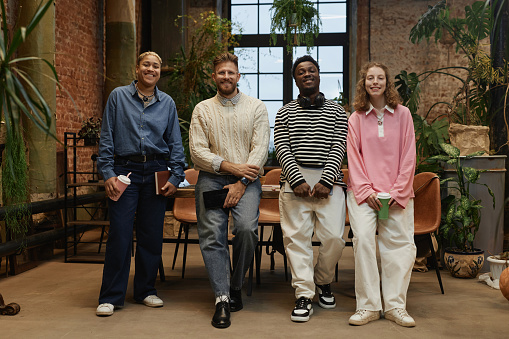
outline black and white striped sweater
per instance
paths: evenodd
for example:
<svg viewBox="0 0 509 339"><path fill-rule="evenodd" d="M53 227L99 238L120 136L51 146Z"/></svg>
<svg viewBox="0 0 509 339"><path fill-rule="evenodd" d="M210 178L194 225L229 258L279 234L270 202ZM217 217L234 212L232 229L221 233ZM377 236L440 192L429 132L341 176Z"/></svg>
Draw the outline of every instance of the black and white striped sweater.
<svg viewBox="0 0 509 339"><path fill-rule="evenodd" d="M337 184L346 187L342 181L343 175L340 168L346 149L346 144L348 125L346 113L342 107L334 101L326 100L324 106L318 108L313 106L309 108L302 108L295 99L278 110L275 121L274 140L277 158L282 167L281 181L288 181L293 189L305 181L297 166L324 168L319 182L328 188L332 188L333 184Z"/></svg>

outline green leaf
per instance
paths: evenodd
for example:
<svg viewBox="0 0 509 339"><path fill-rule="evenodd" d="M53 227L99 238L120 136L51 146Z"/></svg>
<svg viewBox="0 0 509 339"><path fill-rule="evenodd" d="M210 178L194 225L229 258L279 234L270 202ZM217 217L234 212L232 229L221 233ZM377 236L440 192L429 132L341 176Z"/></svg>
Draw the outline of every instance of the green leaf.
<svg viewBox="0 0 509 339"><path fill-rule="evenodd" d="M454 146L450 145L452 144L445 143L441 143L440 146L444 151L447 154L451 157L456 158L460 156L460 150Z"/></svg>
<svg viewBox="0 0 509 339"><path fill-rule="evenodd" d="M468 28L468 32L477 40L481 40L489 36L492 28L491 19L491 13L489 3L488 1L475 1L471 7L467 6L465 8L465 21Z"/></svg>
<svg viewBox="0 0 509 339"><path fill-rule="evenodd" d="M482 171L475 169L471 167L463 167L463 173L468 182L472 183L476 183L478 181L480 174Z"/></svg>
<svg viewBox="0 0 509 339"><path fill-rule="evenodd" d="M461 207L465 210L467 210L469 209L471 205L471 201L466 196L462 196L460 199L460 203Z"/></svg>
<svg viewBox="0 0 509 339"><path fill-rule="evenodd" d="M471 158L475 156L479 156L484 154L487 152L483 151L479 151L472 153L465 156L467 159Z"/></svg>
<svg viewBox="0 0 509 339"><path fill-rule="evenodd" d="M428 6L428 11L423 14L415 26L411 29L410 34L410 39L413 44L418 43L424 39L428 41L430 37L435 36L435 40L439 39L441 35L441 30L442 24L440 15L447 10L446 0L442 0L438 3L434 7ZM435 34L435 30L437 31Z"/></svg>
<svg viewBox="0 0 509 339"><path fill-rule="evenodd" d="M433 156L427 159L431 160L435 160L442 161L446 162L450 160L450 157L449 156L441 155L435 155L437 156Z"/></svg>
<svg viewBox="0 0 509 339"><path fill-rule="evenodd" d="M455 212L455 207L452 203L449 207L448 211L446 215L446 222L448 223L452 223L453 221L454 216Z"/></svg>

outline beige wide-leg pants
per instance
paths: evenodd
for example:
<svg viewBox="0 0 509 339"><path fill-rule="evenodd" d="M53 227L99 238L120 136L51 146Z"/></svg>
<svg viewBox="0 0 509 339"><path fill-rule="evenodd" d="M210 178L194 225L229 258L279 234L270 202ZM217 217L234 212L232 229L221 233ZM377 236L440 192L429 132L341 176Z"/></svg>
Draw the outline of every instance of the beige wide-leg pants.
<svg viewBox="0 0 509 339"><path fill-rule="evenodd" d="M335 266L341 256L345 243L343 236L345 225L346 208L344 191L340 186L334 185L333 194L326 199L318 199L313 197L305 198L297 197L293 192L285 193L283 184L279 197L280 219L285 249L290 265L292 276L292 285L295 289L296 298L304 297L312 299L315 294L315 283L320 285L332 283ZM313 269L313 256L312 241L313 231L320 243L317 263Z"/></svg>
<svg viewBox="0 0 509 339"><path fill-rule="evenodd" d="M378 228L378 241L381 263L381 271L382 293L386 312L395 308L401 308L406 309L406 296L410 280L412 268L416 257L416 248L414 242L414 219L413 198L409 201L405 209L397 205L390 208L388 220L377 220L377 212L366 203L357 205L353 192L349 191L347 195L348 210L350 223L354 235L353 242L355 262L355 286L357 310L362 309L373 311L382 310L380 291L380 278L376 256L376 232Z"/></svg>

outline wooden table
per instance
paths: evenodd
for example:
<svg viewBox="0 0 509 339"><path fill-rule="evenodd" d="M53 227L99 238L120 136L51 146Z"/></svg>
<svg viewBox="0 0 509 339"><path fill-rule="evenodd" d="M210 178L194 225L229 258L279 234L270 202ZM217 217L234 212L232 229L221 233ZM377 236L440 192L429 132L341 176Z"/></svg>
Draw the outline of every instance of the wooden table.
<svg viewBox="0 0 509 339"><path fill-rule="evenodd" d="M278 186L268 185L262 185L262 194L261 198L264 199L278 199L279 197L279 188ZM192 187L190 187L178 188L176 193L172 196L170 197L183 198L194 198L195 196L195 189L193 185Z"/></svg>

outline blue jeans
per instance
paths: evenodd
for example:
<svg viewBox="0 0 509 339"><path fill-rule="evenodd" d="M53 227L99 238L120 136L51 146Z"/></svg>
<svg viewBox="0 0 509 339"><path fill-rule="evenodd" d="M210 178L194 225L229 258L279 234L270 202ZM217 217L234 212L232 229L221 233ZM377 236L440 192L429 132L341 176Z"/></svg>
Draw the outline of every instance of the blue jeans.
<svg viewBox="0 0 509 339"><path fill-rule="evenodd" d="M238 182L238 178L231 175L223 176L201 171L196 186L196 203L199 239L202 254L212 287L216 296L229 295L230 287L235 290L241 290L243 283L244 277L253 259L254 251L258 241L258 228L259 206L261 195L261 185L259 179L248 185L244 194L236 206L228 209L205 209L202 192L221 189L226 185ZM230 278L230 257L228 245L228 225L229 211L232 215L234 224L232 232L234 236L233 243L233 271Z"/></svg>
<svg viewBox="0 0 509 339"><path fill-rule="evenodd" d="M136 247L134 289L134 300L141 301L149 295L157 294L154 286L161 258L164 218L167 200L164 196L155 195L155 185L154 172L168 169L164 160L156 160L140 163L123 160L115 163L114 171L118 175L126 175L130 172L131 183L124 192L117 202L108 198L110 223L99 303L110 303L117 306L123 306L128 283L131 259L131 251L134 222L136 213Z"/></svg>

